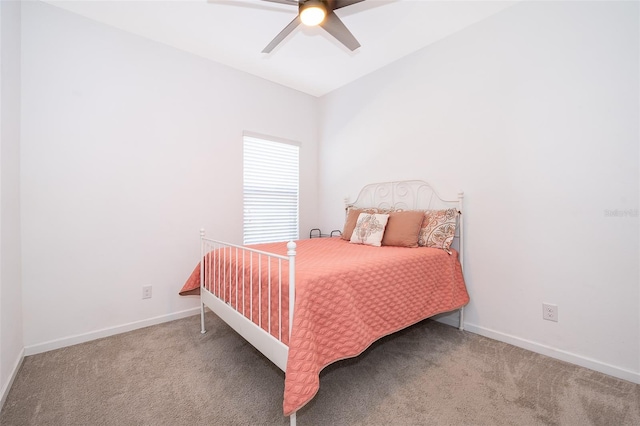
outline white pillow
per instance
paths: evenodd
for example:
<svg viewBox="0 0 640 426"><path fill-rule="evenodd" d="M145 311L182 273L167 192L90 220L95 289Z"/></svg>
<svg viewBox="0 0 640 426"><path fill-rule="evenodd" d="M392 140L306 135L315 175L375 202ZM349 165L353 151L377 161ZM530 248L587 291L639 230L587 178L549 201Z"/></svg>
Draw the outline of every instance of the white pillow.
<svg viewBox="0 0 640 426"><path fill-rule="evenodd" d="M360 213L357 220L356 226L351 236L350 242L352 243L376 246L381 246L381 242L383 237L385 228L390 214Z"/></svg>

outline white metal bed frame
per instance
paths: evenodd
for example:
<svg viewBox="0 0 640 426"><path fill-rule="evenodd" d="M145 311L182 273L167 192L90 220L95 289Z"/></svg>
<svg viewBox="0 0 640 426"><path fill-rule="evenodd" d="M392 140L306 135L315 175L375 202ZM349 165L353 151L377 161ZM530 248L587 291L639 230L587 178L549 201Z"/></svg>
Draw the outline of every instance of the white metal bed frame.
<svg viewBox="0 0 640 426"><path fill-rule="evenodd" d="M268 279L268 291L272 292L272 285L277 286L280 296L282 279L288 273L289 281L288 329L290 338L293 321L295 294L295 266L296 244L292 241L287 244L287 255L283 256L246 247L206 238L204 229L200 229L201 247L200 280L201 310L201 333L205 333L205 306L211 310L283 371L287 369L288 347L282 340L282 307L279 303L276 313L271 312L271 305L267 311L268 331L253 322L251 310L248 315L245 311L244 291L246 286L251 284L254 268L259 273L264 263L270 268L274 261L278 266L277 280ZM456 200L443 199L428 183L416 180L368 184L361 190L356 200L352 203L345 199L345 207L415 210L429 210L455 208L462 214L463 192L459 192ZM464 269L463 223L461 215L458 215L458 224L453 246L458 251L460 263ZM227 274L219 266L225 264L228 258L235 260L236 275ZM277 315L279 327L276 338L271 333L272 315ZM464 330L464 308L460 308L459 329ZM296 412L290 415L290 425L296 426ZM212 288L223 297L219 297L209 290ZM242 275L238 274L238 265L242 265ZM245 267L250 270L248 278L244 273ZM228 299L227 295L235 294L235 300ZM258 321L263 320L260 312ZM204 267L208 261L209 268Z"/></svg>

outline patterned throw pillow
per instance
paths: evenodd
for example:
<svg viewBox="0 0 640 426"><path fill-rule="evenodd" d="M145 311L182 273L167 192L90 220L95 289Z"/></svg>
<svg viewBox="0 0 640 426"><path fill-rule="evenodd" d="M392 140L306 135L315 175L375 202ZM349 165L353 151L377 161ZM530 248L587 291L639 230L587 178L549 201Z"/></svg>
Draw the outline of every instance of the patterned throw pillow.
<svg viewBox="0 0 640 426"><path fill-rule="evenodd" d="M380 247L389 215L388 214L364 213L360 213L354 230L351 236L350 242L353 243Z"/></svg>
<svg viewBox="0 0 640 426"><path fill-rule="evenodd" d="M451 244L452 244L456 229L456 221L458 214L457 209L453 208L445 210L426 210L424 220L420 232L418 242L419 246L439 248L444 250L449 253Z"/></svg>
<svg viewBox="0 0 640 426"><path fill-rule="evenodd" d="M385 214L391 211L387 209L377 208L364 208L348 207L345 223L342 234L342 239L350 241L353 231L355 228L358 218L361 213L376 213Z"/></svg>

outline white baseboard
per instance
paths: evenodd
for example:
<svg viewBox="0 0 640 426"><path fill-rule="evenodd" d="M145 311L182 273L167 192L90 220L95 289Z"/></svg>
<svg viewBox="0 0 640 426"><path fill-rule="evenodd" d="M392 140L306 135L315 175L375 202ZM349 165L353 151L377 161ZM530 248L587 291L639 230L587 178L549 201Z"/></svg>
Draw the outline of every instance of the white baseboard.
<svg viewBox="0 0 640 426"><path fill-rule="evenodd" d="M12 385L15 379L24 359L25 355L25 351L26 350L22 349L15 363L10 376L6 384L3 384L2 389L0 395L1 398L0 403L0 410L1 410L5 402Z"/></svg>
<svg viewBox="0 0 640 426"><path fill-rule="evenodd" d="M531 341L466 322L464 323L464 330L499 341L556 359L580 366L638 384L640 384L640 372L636 372L628 370L573 353ZM434 318L439 322L456 327L458 326L456 318L452 316Z"/></svg>
<svg viewBox="0 0 640 426"><path fill-rule="evenodd" d="M195 315L200 313L200 308L198 307L182 311L133 322L121 325L63 338L25 347L23 355L28 356L49 351L110 336L146 327Z"/></svg>

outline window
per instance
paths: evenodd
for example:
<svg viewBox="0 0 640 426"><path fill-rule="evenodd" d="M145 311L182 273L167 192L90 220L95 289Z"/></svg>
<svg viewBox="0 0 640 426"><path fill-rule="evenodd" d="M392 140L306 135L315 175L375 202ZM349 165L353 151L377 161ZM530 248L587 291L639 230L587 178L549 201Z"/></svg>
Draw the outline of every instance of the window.
<svg viewBox="0 0 640 426"><path fill-rule="evenodd" d="M244 244L250 244L294 240L298 239L299 159L299 146L291 143L278 142L245 135L243 139L243 169L244 229L243 234Z"/></svg>

